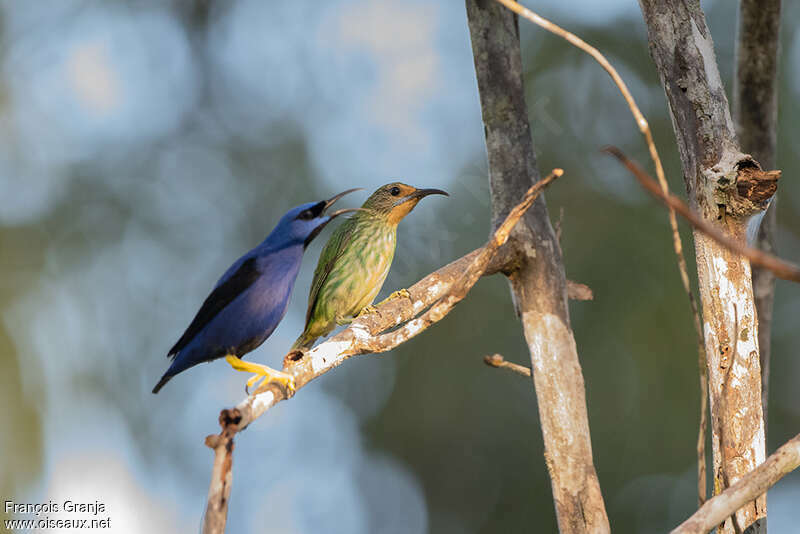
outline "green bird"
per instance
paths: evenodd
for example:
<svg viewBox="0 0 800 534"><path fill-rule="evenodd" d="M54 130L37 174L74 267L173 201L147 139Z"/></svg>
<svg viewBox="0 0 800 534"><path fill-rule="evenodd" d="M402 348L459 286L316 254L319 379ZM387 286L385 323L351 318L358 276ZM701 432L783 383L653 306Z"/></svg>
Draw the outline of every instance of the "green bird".
<svg viewBox="0 0 800 534"><path fill-rule="evenodd" d="M381 187L372 194L355 214L336 229L323 249L314 276L309 297L304 331L292 347L293 352L311 348L317 339L328 334L338 325L347 324L360 314L375 311L371 305L385 281L393 259L396 246L396 233L399 222L410 213L421 199L432 194L450 195L444 191L437 189L420 189L398 182L394 182ZM393 293L389 298L408 295L405 289Z"/></svg>

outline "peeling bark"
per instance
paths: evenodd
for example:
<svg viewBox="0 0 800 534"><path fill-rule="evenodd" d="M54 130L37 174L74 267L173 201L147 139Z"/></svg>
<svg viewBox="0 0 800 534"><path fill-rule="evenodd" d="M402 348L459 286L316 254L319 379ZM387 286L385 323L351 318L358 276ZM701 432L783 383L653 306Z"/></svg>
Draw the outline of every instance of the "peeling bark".
<svg viewBox="0 0 800 534"><path fill-rule="evenodd" d="M736 74L734 78L733 105L738 136L743 150L753 155L766 168L772 168L776 164L778 89L778 65L781 0L740 0L736 56ZM762 405L766 430L767 426L768 392L771 344L771 327L775 282L774 274L762 268L753 267L753 286L758 320L759 334L760 360L762 376ZM761 222L754 245L770 254L775 252L776 205L774 201Z"/></svg>
<svg viewBox="0 0 800 534"><path fill-rule="evenodd" d="M545 448L545 458L550 476L560 533L609 532L609 523L593 462L583 378L568 313L566 284L560 248L550 222L544 200L540 197L515 228L506 247L514 248L520 259L515 269L504 272L509 280L516 309L522 320L524 334L529 347ZM515 202L531 184L539 179L524 96L521 58L517 17L494 1L467 0L466 4L486 139L494 228L505 217Z"/></svg>
<svg viewBox="0 0 800 534"><path fill-rule="evenodd" d="M667 96L682 164L689 202L692 209L730 236L744 243L748 220L765 209L765 187L739 187L739 183L774 181L774 175L762 172L756 160L740 151L714 52L713 43L698 0L639 0L647 27L651 52ZM702 233L695 230L694 234L704 325L712 422L714 493L718 494L765 460L765 444L762 410L758 333L749 262ZM766 496L761 496L743 506L719 528L726 533L748 529L752 532L766 532Z"/></svg>

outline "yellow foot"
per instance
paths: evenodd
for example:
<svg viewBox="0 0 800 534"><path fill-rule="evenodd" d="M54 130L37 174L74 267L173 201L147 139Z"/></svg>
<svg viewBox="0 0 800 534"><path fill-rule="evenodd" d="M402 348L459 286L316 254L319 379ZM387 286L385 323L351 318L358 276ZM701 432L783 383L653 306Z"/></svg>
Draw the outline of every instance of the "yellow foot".
<svg viewBox="0 0 800 534"><path fill-rule="evenodd" d="M369 306L365 306L356 316L356 318L357 318L377 312L377 308L376 307L372 305L367 305Z"/></svg>
<svg viewBox="0 0 800 534"><path fill-rule="evenodd" d="M379 306L383 304L392 300L406 298L411 299L410 294L407 289L400 289L393 292L385 299L379 303Z"/></svg>
<svg viewBox="0 0 800 534"><path fill-rule="evenodd" d="M404 298L411 299L410 293L407 289L403 288L393 292L386 298L384 302L395 299Z"/></svg>
<svg viewBox="0 0 800 534"><path fill-rule="evenodd" d="M246 362L235 356L227 355L226 360L236 371L250 372L255 374L246 382L246 390L249 394L249 388L259 384L257 391L270 384L277 384L285 390L289 397L295 393L295 381L292 375L263 365L251 362Z"/></svg>

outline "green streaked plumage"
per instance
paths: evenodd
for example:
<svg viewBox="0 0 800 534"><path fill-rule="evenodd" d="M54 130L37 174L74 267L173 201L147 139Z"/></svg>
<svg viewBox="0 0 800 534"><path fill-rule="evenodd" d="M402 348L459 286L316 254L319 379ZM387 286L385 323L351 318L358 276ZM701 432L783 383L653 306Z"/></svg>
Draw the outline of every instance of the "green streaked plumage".
<svg viewBox="0 0 800 534"><path fill-rule="evenodd" d="M419 190L407 185L397 182L382 186L370 196L359 211L335 230L322 252L315 272L310 292L304 331L294 344L293 349L310 348L317 339L328 334L338 325L347 324L365 307L371 304L379 292L388 274L395 253L397 224L405 217L424 196L434 193L447 194L440 190L428 189Z"/></svg>

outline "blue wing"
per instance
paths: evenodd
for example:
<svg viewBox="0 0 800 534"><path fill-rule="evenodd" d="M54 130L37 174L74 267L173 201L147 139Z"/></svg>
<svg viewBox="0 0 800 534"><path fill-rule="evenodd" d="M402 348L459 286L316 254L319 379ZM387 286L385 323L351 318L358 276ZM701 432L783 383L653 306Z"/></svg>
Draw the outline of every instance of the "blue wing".
<svg viewBox="0 0 800 534"><path fill-rule="evenodd" d="M252 256L241 260L237 269L231 275L227 271L210 295L206 298L202 306L182 336L170 350L168 355L173 357L178 353L229 304L253 284L261 274L257 268L256 257Z"/></svg>
<svg viewBox="0 0 800 534"><path fill-rule="evenodd" d="M155 394L175 375L197 364L219 358L227 354L241 356L255 349L274 331L286 312L290 295L298 272L302 255L302 246L267 250L257 248L237 260L219 280L184 333L168 354L174 361L153 390Z"/></svg>

